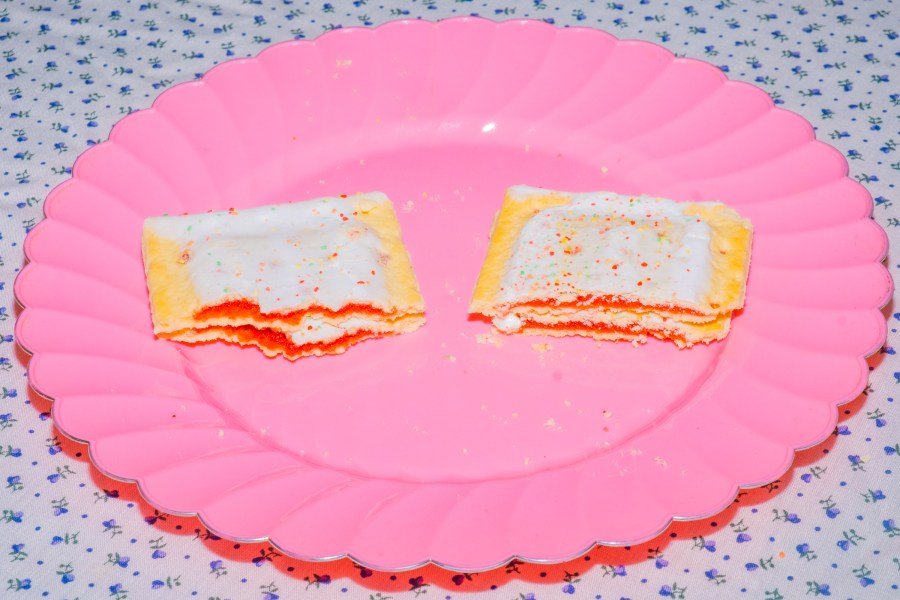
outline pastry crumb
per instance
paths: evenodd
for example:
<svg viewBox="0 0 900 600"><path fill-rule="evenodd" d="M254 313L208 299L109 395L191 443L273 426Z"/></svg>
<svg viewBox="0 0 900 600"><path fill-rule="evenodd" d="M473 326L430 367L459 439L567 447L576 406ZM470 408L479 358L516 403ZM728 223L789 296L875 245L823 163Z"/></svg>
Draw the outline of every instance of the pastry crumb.
<svg viewBox="0 0 900 600"><path fill-rule="evenodd" d="M477 343L482 344L489 344L494 346L498 348L502 347L503 343L501 339L497 336L493 334L477 334L476 339Z"/></svg>
<svg viewBox="0 0 900 600"><path fill-rule="evenodd" d="M563 428L557 424L554 418L549 418L544 424L543 422L543 427L548 429L555 430L559 430Z"/></svg>

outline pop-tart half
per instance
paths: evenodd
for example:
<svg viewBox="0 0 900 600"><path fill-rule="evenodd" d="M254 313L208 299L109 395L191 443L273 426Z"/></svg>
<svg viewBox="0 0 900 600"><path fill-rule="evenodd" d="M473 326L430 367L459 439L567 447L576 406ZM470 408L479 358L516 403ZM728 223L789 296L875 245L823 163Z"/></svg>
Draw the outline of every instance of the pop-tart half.
<svg viewBox="0 0 900 600"><path fill-rule="evenodd" d="M142 245L154 330L157 336L185 342L225 341L258 347L268 356L283 355L288 358L344 352L350 345L374 337L411 331L424 324L424 305L392 204L384 194L374 192L344 197L333 197L247 209L149 218L144 223Z"/></svg>
<svg viewBox="0 0 900 600"><path fill-rule="evenodd" d="M628 196L608 192L570 193L516 185L508 190L493 227L488 251L473 296L469 312L489 317L500 332L551 335L585 335L600 340L644 341L649 336L672 341L681 347L722 339L728 333L732 312L743 306L750 259L751 223L723 204L710 202L684 203L645 196Z"/></svg>

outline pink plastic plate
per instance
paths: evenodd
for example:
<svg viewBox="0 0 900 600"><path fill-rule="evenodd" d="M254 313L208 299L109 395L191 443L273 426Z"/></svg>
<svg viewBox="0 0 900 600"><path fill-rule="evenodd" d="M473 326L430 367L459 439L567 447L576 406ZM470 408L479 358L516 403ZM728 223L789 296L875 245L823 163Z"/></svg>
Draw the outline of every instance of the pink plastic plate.
<svg viewBox="0 0 900 600"><path fill-rule="evenodd" d="M595 543L634 543L656 535L674 518L706 517L728 506L739 488L776 480L790 465L795 449L816 443L833 431L837 404L854 398L867 384L866 356L886 337L881 307L893 287L885 267L886 235L870 218L872 203L867 191L847 177L847 163L836 150L818 141L804 119L774 107L767 93L730 80L710 64L678 58L659 46L582 28L560 29L536 21L493 22L465 17L441 22L404 21L273 46L252 59L231 61L161 95L152 108L123 118L105 141L78 158L72 178L49 194L45 219L26 239L27 265L15 285L24 310L17 324L17 340L31 352L30 383L54 400L54 418L62 432L88 443L99 470L138 483L147 501L169 513L196 513L213 532L238 540L268 539L290 555L317 560L345 556L378 569L405 569L429 560L460 570L488 569L511 557L558 562L581 553ZM224 344L189 347L153 338L138 241L143 219L150 215L246 206L379 189L393 198L427 304L428 325L413 334L362 343L343 355L290 362ZM575 191L600 190L728 202L753 221L756 232L746 306L725 342L683 351L660 341L643 346L514 336L490 344L488 324L467 319L467 305L505 187L519 183Z"/></svg>

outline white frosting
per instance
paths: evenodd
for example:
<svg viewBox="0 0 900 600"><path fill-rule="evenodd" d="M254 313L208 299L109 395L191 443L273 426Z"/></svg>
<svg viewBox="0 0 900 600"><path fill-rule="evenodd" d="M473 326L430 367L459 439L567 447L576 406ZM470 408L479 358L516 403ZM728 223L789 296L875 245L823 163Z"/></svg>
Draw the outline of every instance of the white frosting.
<svg viewBox="0 0 900 600"><path fill-rule="evenodd" d="M147 225L159 236L176 241L185 252L184 257L192 284L205 306L235 299L247 299L257 302L262 313L301 309L314 305L336 310L349 303L363 303L388 308L389 302L383 265L387 257L381 250L381 242L377 234L353 214L377 203L390 202L386 196L376 192L344 198L327 198L247 209L178 216L165 216L148 219Z"/></svg>
<svg viewBox="0 0 900 600"><path fill-rule="evenodd" d="M710 229L707 223L683 212L684 205L669 200L644 196L626 196L608 192L576 193L552 192L571 199L570 204L543 209L533 216L521 230L501 283L500 302L513 302L527 299L591 294L639 297L643 302L701 304L709 290L711 274ZM510 190L512 200L524 200L536 194L546 195L548 191L518 185Z"/></svg>
<svg viewBox="0 0 900 600"><path fill-rule="evenodd" d="M305 344L330 342L338 339L349 333L354 333L363 329L379 332L385 325L381 322L360 317L351 317L342 321L338 324L330 323L322 319L310 317L304 317L301 321L298 329L290 334L294 344L300 346Z"/></svg>
<svg viewBox="0 0 900 600"><path fill-rule="evenodd" d="M505 333L513 333L521 329L523 322L516 314L508 314L502 317L496 317L492 319L492 323L496 329Z"/></svg>

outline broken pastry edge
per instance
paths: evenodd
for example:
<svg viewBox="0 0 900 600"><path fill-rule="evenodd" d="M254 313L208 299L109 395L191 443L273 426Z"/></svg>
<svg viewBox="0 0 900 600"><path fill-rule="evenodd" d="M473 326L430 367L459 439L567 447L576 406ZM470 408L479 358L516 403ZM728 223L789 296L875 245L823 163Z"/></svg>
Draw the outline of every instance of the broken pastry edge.
<svg viewBox="0 0 900 600"><path fill-rule="evenodd" d="M680 349L687 349L699 344L709 344L724 339L729 332L731 319L726 317L722 322L720 330L714 333L705 334L685 328L665 331L637 326L630 328L575 322L556 323L551 325L525 320L516 331L505 331L495 326L491 330L506 335L518 335L564 337L575 336L591 338L600 341L626 341L642 344L650 337L666 342L672 342Z"/></svg>
<svg viewBox="0 0 900 600"><path fill-rule="evenodd" d="M513 313L500 317L495 317L492 321L498 329L505 329L496 323L507 321L512 324L529 322L545 325L560 325L581 324L586 327L595 326L631 327L636 325L649 329L665 331L689 331L694 335L703 336L716 333L727 327L732 315L721 315L714 319L704 322L687 322L677 318L664 318L658 315L627 311L586 311L578 313L559 314L548 312L529 311ZM514 327L508 327L508 331L514 331Z"/></svg>
<svg viewBox="0 0 900 600"><path fill-rule="evenodd" d="M160 338L191 345L220 342L247 347L254 347L270 358L283 357L291 361L311 356L322 356L342 354L352 346L367 340L410 333L422 327L425 322L424 314L410 314L400 318L392 323L392 327L388 328L369 327L346 331L341 336L325 342L315 342L299 345L289 342L290 336L289 332L266 328L262 329L247 325L239 326L214 326L199 328L191 328L160 334ZM264 344L261 339L269 340Z"/></svg>
<svg viewBox="0 0 900 600"><path fill-rule="evenodd" d="M707 323L729 315L733 311L721 311L702 313L681 307L676 304L652 304L640 302L638 296L625 294L603 295L568 293L563 292L552 298L535 295L523 296L515 301L484 306L482 310L469 312L493 318L498 317L502 318L511 314L528 313L570 315L582 315L588 313L632 312L650 316L654 314L667 319L675 319L689 323Z"/></svg>
<svg viewBox="0 0 900 600"><path fill-rule="evenodd" d="M195 314L192 320L183 327L169 329L165 332L217 326L239 326L248 325L264 329L274 329L288 333L296 331L306 323L316 323L339 327L349 321L363 320L375 323L389 324L406 317L420 316L424 319L424 311L384 310L367 304L349 303L336 310L313 304L304 309L263 312L254 301L247 299L231 300L203 308Z"/></svg>

